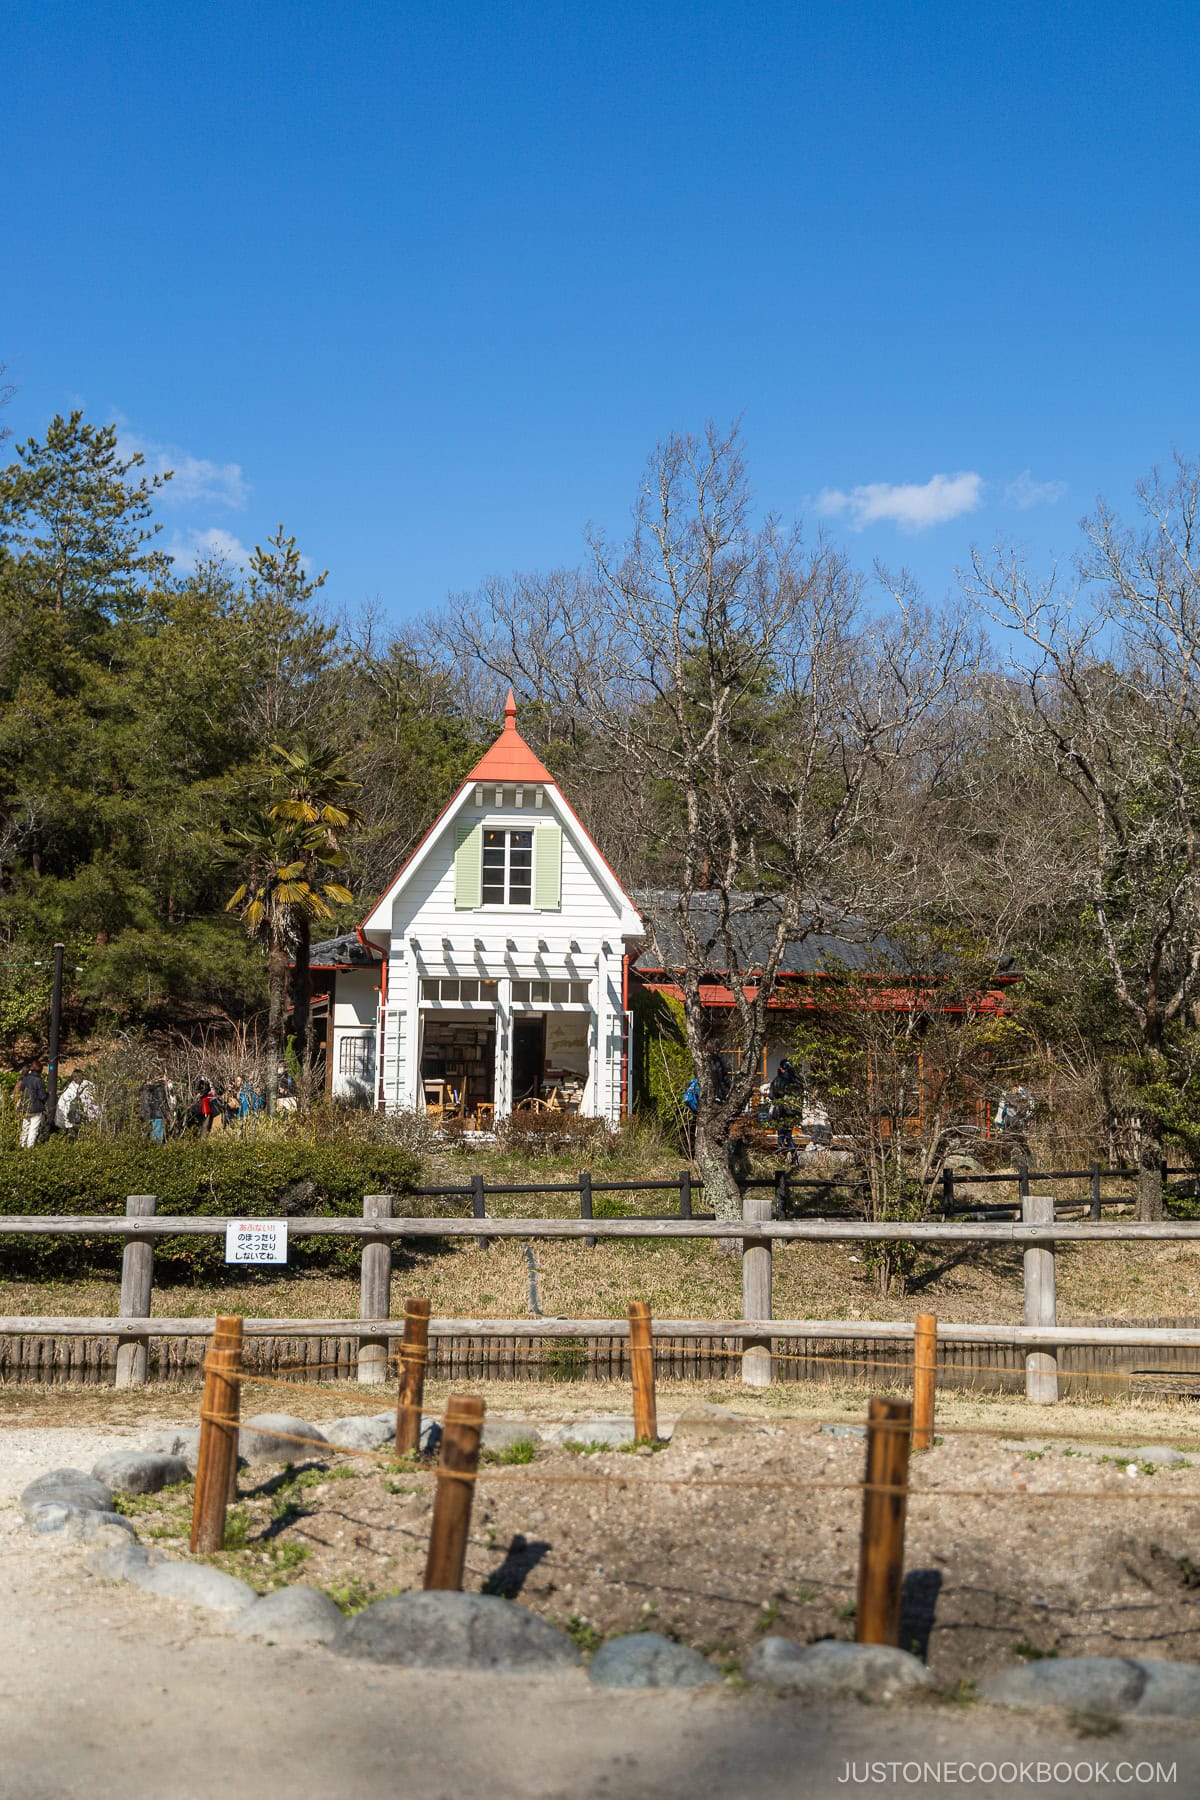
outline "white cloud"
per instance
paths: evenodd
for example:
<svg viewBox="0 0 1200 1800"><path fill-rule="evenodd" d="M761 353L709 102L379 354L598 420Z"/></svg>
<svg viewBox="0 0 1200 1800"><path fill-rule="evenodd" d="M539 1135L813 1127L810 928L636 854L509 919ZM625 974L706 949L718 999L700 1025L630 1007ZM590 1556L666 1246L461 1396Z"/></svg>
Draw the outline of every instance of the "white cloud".
<svg viewBox="0 0 1200 1800"><path fill-rule="evenodd" d="M195 456L181 449L149 440L130 430L123 419L120 423L119 445L124 456L140 453L150 474L163 474L172 470L173 478L161 492L160 501L164 504L184 506L200 502L218 504L236 510L244 506L250 489L240 465L233 462L223 464Z"/></svg>
<svg viewBox="0 0 1200 1800"><path fill-rule="evenodd" d="M923 484L870 483L848 490L825 489L817 498L816 508L823 513L848 516L853 529L861 530L872 524L885 521L895 523L904 531L915 532L950 521L980 506L984 484L981 476L974 472L963 472L952 476L936 474Z"/></svg>
<svg viewBox="0 0 1200 1800"><path fill-rule="evenodd" d="M1053 505L1062 500L1068 491L1066 482L1059 480L1040 482L1033 480L1031 470L1027 469L1006 486L1004 497L1005 504L1024 510L1041 505Z"/></svg>
<svg viewBox="0 0 1200 1800"><path fill-rule="evenodd" d="M176 531L166 547L179 572L186 572L195 568L202 561L216 557L238 571L248 569L251 552L231 533L221 528L213 527L204 530L192 529L184 536Z"/></svg>

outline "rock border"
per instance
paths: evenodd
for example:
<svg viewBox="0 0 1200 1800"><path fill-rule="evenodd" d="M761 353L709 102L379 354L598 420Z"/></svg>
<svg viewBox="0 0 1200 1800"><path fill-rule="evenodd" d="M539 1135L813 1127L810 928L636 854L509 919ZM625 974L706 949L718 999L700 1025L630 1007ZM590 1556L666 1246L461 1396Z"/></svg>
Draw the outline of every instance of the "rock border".
<svg viewBox="0 0 1200 1800"><path fill-rule="evenodd" d="M206 1563L171 1559L142 1544L131 1521L113 1508L117 1494L145 1495L194 1478L199 1429L158 1430L142 1448L121 1447L99 1457L90 1472L67 1467L49 1470L26 1485L17 1500L29 1530L39 1537L92 1545L86 1566L93 1575L193 1605L223 1618L232 1634L286 1646L316 1645L345 1656L403 1667L522 1674L580 1667L583 1657L565 1632L513 1601L475 1593L414 1591L377 1600L348 1621L327 1594L302 1582L264 1593ZM1178 1720L1200 1717L1200 1664L1119 1657L1046 1658L1010 1667L982 1682L977 1698L992 1705L1022 1710L1068 1709L1119 1718ZM936 1695L939 1686L925 1664L904 1650L828 1639L805 1645L770 1635L751 1648L741 1672L747 1687L799 1698L850 1698L882 1704L910 1694ZM651 1632L632 1632L609 1638L588 1664L588 1678L598 1687L627 1689L714 1687L724 1678L702 1654ZM322 1429L291 1415L257 1415L242 1422L238 1456L252 1466L295 1461L293 1436L317 1440L316 1453L381 1448L394 1436L396 1415L389 1411L328 1422ZM523 1442L626 1444L626 1419L609 1417L562 1426L545 1435L531 1422L496 1419L485 1425L484 1450L502 1451ZM676 1432L703 1440L758 1424L708 1405L680 1416ZM421 1448L434 1449L441 1434L437 1419L422 1418Z"/></svg>

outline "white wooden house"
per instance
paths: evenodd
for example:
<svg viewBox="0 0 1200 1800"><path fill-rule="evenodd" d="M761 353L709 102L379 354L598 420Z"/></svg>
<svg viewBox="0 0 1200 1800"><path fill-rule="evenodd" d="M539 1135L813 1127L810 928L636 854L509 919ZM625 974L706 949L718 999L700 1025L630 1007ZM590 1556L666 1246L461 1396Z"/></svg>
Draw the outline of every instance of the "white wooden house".
<svg viewBox="0 0 1200 1800"><path fill-rule="evenodd" d="M517 732L515 699L509 691L502 733L464 782L353 937L320 947L313 966L329 976L328 1068L334 1095L367 1097L388 1111L446 1104L485 1126L525 1102L561 1105L616 1122L624 1110L629 1059L628 952L644 936L640 916L552 777Z"/></svg>

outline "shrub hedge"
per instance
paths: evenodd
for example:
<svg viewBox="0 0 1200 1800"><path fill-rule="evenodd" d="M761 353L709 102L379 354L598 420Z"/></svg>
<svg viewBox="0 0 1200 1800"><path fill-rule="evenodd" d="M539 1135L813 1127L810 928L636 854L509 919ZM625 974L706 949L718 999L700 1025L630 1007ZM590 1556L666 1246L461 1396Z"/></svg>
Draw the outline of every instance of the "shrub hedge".
<svg viewBox="0 0 1200 1800"><path fill-rule="evenodd" d="M57 1136L31 1151L0 1151L0 1214L123 1214L129 1193L154 1193L159 1213L274 1218L301 1215L361 1216L363 1194L410 1191L416 1184L418 1161L405 1147L364 1143L323 1146L223 1135L206 1140L184 1139L161 1145L109 1139L73 1142ZM121 1242L112 1238L36 1237L21 1234L0 1238L0 1267L11 1277L34 1275L66 1276L120 1270ZM225 1269L222 1238L172 1238L155 1240L155 1281L213 1275ZM296 1268L352 1269L358 1266L360 1245L323 1238L290 1239L289 1265Z"/></svg>

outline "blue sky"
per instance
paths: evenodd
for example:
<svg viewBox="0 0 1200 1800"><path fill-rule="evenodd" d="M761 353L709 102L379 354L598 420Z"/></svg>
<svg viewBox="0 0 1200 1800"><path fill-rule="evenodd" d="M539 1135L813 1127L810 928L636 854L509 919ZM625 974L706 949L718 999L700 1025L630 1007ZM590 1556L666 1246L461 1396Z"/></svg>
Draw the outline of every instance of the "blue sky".
<svg viewBox="0 0 1200 1800"><path fill-rule="evenodd" d="M397 620L498 573L577 560L586 522L623 530L646 454L664 434L742 415L752 480L763 506L825 524L858 560L906 564L938 599L973 543L1016 537L1041 555L1073 547L1075 521L1101 490L1123 505L1136 478L1176 448L1200 455L1196 100L1200 8L1169 4L573 5L158 4L8 0L0 14L6 102L0 353L19 389L6 418L21 437L72 405L121 422L130 439L182 471L161 517L183 560L203 541L250 546L283 520L346 606L375 598Z"/></svg>

